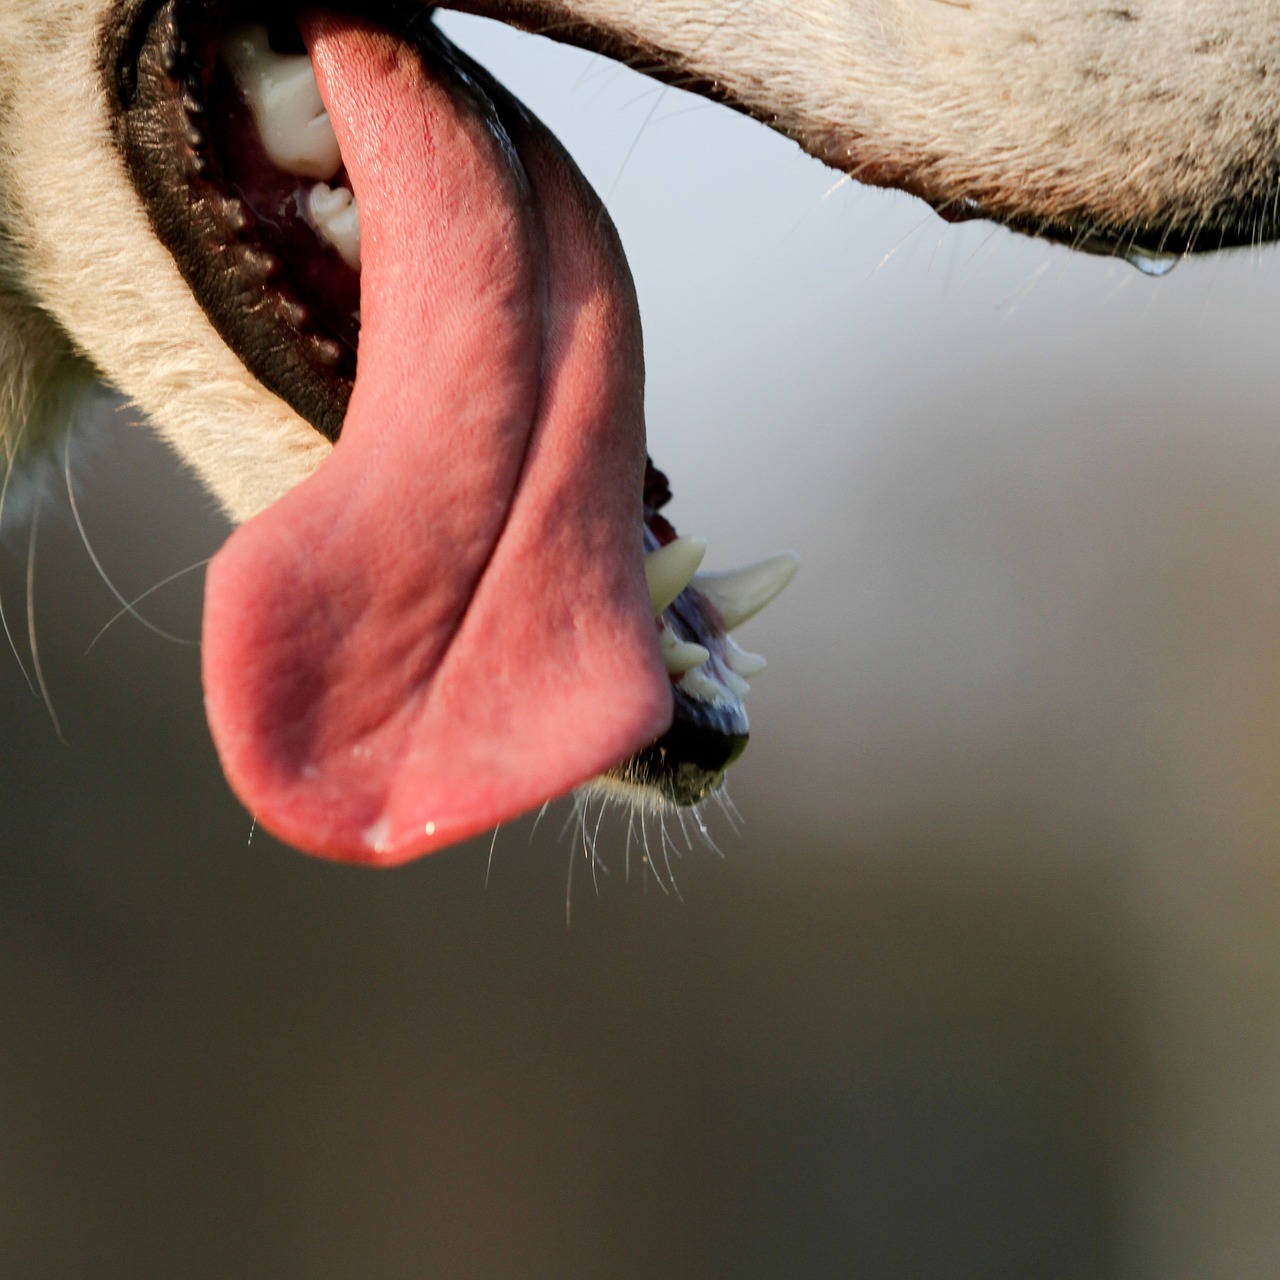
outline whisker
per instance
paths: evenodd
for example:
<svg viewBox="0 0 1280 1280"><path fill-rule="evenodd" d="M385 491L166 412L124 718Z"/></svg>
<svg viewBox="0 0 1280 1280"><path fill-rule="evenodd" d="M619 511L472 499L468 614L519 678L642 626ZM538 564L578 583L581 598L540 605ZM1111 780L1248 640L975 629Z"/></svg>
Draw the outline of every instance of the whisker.
<svg viewBox="0 0 1280 1280"><path fill-rule="evenodd" d="M210 563L212 556L204 558L170 574L137 596L123 608L116 612L102 627L85 650L86 656L95 646L108 629L116 622L132 611L131 606L139 603L151 595L179 578L204 567ZM200 642L180 637L168 637L185 646L196 646Z"/></svg>
<svg viewBox="0 0 1280 1280"><path fill-rule="evenodd" d="M603 867L598 856L598 843L600 828L607 805L606 801L602 799L598 815L591 839L590 852L593 881L597 898L599 894L598 870L603 869L607 875L607 867ZM584 821L584 834L585 832L585 819Z"/></svg>
<svg viewBox="0 0 1280 1280"><path fill-rule="evenodd" d="M735 835L741 835L741 827L742 817L727 790L723 785L713 793L718 804L729 823Z"/></svg>
<svg viewBox="0 0 1280 1280"><path fill-rule="evenodd" d="M646 815L645 809L641 809L641 821L642 841L645 852L645 866L650 875L646 875L646 887L651 876L653 881L666 896L669 892L658 871L656 862L653 855L647 830ZM656 815L661 824L661 816L660 812Z"/></svg>
<svg viewBox="0 0 1280 1280"><path fill-rule="evenodd" d="M26 587L26 601L29 645L32 659L32 664L39 690L52 721L58 741L64 745L69 745L65 738L45 680L39 656L36 633L34 602L34 578L39 521L41 506L37 499L33 513L28 546L28 557Z"/></svg>
<svg viewBox="0 0 1280 1280"><path fill-rule="evenodd" d="M552 801L548 800L543 803L536 816L529 835L529 844L531 845L537 829L548 809Z"/></svg>
<svg viewBox="0 0 1280 1280"><path fill-rule="evenodd" d="M670 855L674 851L674 847L671 843L666 828L665 815L660 815L660 836L662 853L668 881L672 892L679 902L684 900L675 880Z"/></svg>
<svg viewBox="0 0 1280 1280"><path fill-rule="evenodd" d="M571 910L573 875L576 856L576 850L571 853L568 863L565 902L565 917L566 929L571 928ZM576 795L574 801L575 817L578 813L581 803L580 799Z"/></svg>
<svg viewBox="0 0 1280 1280"><path fill-rule="evenodd" d="M614 195L631 160L644 134L667 96L669 89L667 85L661 85L653 103L648 110L622 160L606 196L606 200Z"/></svg>
<svg viewBox="0 0 1280 1280"><path fill-rule="evenodd" d="M589 847L586 824L588 813L588 803L584 800L581 809L581 841L584 858L588 860L591 868L594 891L597 898L599 897L599 886L596 871L597 866L594 847Z"/></svg>
<svg viewBox="0 0 1280 1280"><path fill-rule="evenodd" d="M116 587L107 574L88 538L83 521L78 509L71 477L70 456L70 439L68 435L64 448L64 478L73 518L90 559L102 580L126 612L155 634L174 643L192 645L198 643L169 633L141 615Z"/></svg>
<svg viewBox="0 0 1280 1280"><path fill-rule="evenodd" d="M628 822L624 856L624 878L626 883L630 883L630 859L631 847L634 835L635 808L631 807L628 812Z"/></svg>
<svg viewBox="0 0 1280 1280"><path fill-rule="evenodd" d="M0 595L0 624L16 661L32 695L36 696L36 688L18 649L3 607L3 599ZM5 501L16 463L16 458L21 442L21 438L25 431L25 426L19 433L19 438L11 447L3 481L0 485L0 528L3 528L3 514Z"/></svg>
<svg viewBox="0 0 1280 1280"><path fill-rule="evenodd" d="M580 794L574 793L572 807L557 837L558 841L563 841L573 825L580 819L580 811L582 799Z"/></svg>
<svg viewBox="0 0 1280 1280"><path fill-rule="evenodd" d="M686 843L686 848L688 852L693 853L693 847L685 817L686 811L683 809L678 809L676 814L682 833Z"/></svg>
<svg viewBox="0 0 1280 1280"><path fill-rule="evenodd" d="M702 813L703 807L701 803L693 807L692 812L704 842L709 847L723 860L725 856L710 834Z"/></svg>
<svg viewBox="0 0 1280 1280"><path fill-rule="evenodd" d="M501 823L494 827L488 854L484 884L486 892L489 886L491 873L498 834L501 828Z"/></svg>

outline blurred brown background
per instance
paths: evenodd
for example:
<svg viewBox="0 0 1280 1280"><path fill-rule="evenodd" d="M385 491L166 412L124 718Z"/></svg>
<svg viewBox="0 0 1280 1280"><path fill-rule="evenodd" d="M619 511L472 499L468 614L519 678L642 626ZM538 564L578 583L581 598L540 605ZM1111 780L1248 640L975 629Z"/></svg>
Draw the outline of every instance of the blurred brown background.
<svg viewBox="0 0 1280 1280"><path fill-rule="evenodd" d="M197 649L162 641L126 618L84 651L116 607L81 546L55 471L42 510L34 588L39 649L67 746L9 656L0 661L5 803L0 819L0 1275L7 1277L655 1277L1082 1280L1275 1276L1280 1270L1280 593L1280 464L1274 324L1277 259L1270 251L1184 264L1164 282L979 227L945 228L914 202L844 186L757 127L583 57L468 24L470 43L559 130L614 210L636 270L649 336L652 451L674 481L678 526L707 534L716 568L793 545L805 559L795 587L743 637L772 659L750 703L757 737L732 779L743 835L713 808L707 821L724 858L695 843L674 865L682 901L623 869L624 824L605 820L598 896L580 859L566 929L567 809L500 831L486 888L487 839L389 875L323 865L257 836L222 782L201 716ZM224 532L207 501L126 412L105 401L74 458L77 499L96 551L127 596L212 552ZM142 607L161 627L198 635L199 573L158 592ZM23 634L27 531L10 529L0 560L0 595Z"/></svg>

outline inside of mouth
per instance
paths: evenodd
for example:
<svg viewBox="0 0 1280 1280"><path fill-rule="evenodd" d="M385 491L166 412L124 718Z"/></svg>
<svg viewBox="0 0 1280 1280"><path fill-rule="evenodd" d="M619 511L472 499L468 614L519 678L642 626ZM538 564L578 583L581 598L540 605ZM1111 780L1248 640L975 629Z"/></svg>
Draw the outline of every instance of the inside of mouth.
<svg viewBox="0 0 1280 1280"><path fill-rule="evenodd" d="M348 175L333 142L334 166L306 158L306 146L298 148L299 161L288 169L270 155L263 139L263 119L285 98L307 94L306 78L296 73L309 59L295 23L288 16L260 22L233 13L224 26L207 90L209 125L227 190L243 202L252 221L254 237L280 260L298 302L310 311L317 327L354 357L360 337L360 272L351 260L350 237L325 233L336 219L325 216L326 206L341 204L352 209L341 221L359 223ZM358 256L358 229L353 240ZM315 120L322 130L328 121Z"/></svg>
<svg viewBox="0 0 1280 1280"><path fill-rule="evenodd" d="M206 148L224 192L236 202L241 232L273 265L266 288L290 310L290 320L330 348L332 362L354 369L361 329L358 209L347 173L318 94L305 45L292 18L278 13L266 20L256 11L232 11L222 25L204 85L204 102L191 115L207 114ZM676 721L668 734L610 772L615 783L680 804L697 803L713 790L747 742L747 720L742 704L747 674L753 674L763 662L737 649L711 600L687 582L672 600L655 609L655 633L676 700ZM645 552L650 555L673 543L678 535L660 512L670 496L666 478L648 463L643 507Z"/></svg>

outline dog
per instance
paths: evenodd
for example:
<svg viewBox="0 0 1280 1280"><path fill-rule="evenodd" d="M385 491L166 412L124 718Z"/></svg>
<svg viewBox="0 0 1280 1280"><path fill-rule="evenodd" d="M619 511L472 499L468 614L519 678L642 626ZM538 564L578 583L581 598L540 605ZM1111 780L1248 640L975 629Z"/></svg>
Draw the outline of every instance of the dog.
<svg viewBox="0 0 1280 1280"><path fill-rule="evenodd" d="M703 546L665 521L666 478L646 461L641 406L643 368L634 295L617 237L576 170L533 116L437 32L426 7L394 0L353 17L191 0L9 0L0 18L0 422L16 489L27 462L58 442L75 388L103 378L135 402L240 526L209 568L202 661L211 729L232 788L267 829L309 853L390 866L464 838L592 779L648 803L696 803L712 791L747 740L742 697L761 660L736 648L729 633L785 586L795 562L784 554L732 576L699 574ZM1190 0L1124 5L811 0L803 9L668 0L498 0L461 7L596 50L753 115L854 180L911 191L950 219L986 218L1024 232L1145 262L1274 238L1277 223L1276 48L1262 0L1230 7Z"/></svg>

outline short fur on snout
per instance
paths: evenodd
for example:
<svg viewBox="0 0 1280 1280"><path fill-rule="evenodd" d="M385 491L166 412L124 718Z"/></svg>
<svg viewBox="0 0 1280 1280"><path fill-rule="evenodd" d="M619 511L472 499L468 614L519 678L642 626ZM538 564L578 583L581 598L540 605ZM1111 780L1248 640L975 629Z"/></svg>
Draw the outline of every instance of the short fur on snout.
<svg viewBox="0 0 1280 1280"><path fill-rule="evenodd" d="M1019 225L1102 226L1159 241L1161 229L1196 230L1209 248L1229 231L1233 239L1272 238L1280 161L1280 32L1271 0L1141 0L1128 4L1074 0L810 0L784 6L764 0L497 0L460 6L598 47L661 77L724 97L860 180L905 187L955 210L975 205ZM10 0L0 8L0 432L9 450L39 443L58 429L64 412L58 385L83 375L102 377L135 401L237 521L258 512L315 469L330 445L252 378L214 332L152 230L111 136L102 66L104 33L128 0Z"/></svg>
<svg viewBox="0 0 1280 1280"><path fill-rule="evenodd" d="M1280 170L1280 33L1272 0L1140 0L1127 4L1071 0L804 0L784 7L771 0L479 0L457 6L599 50L663 79L725 101L795 140L802 148L858 180L913 191L950 217L983 216L1095 250L1189 251L1274 238ZM112 106L112 51L148 0L9 0L0 7L0 436L17 472L67 425L66 395L87 380L103 379L134 401L237 523L255 516L312 475L331 452L331 443L258 379L222 338L159 238L121 147Z"/></svg>

